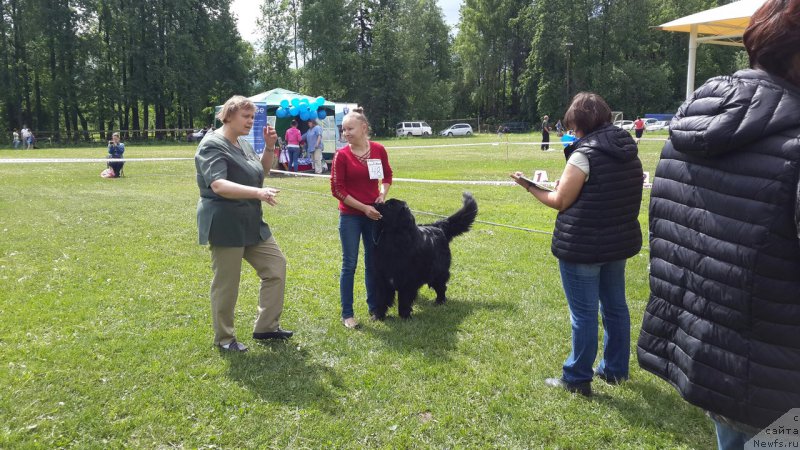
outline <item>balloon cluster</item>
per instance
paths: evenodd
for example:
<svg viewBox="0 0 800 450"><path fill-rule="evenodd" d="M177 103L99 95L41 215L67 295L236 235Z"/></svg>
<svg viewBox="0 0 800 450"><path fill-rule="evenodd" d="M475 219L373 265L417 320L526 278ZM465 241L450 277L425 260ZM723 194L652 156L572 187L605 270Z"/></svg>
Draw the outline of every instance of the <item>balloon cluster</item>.
<svg viewBox="0 0 800 450"><path fill-rule="evenodd" d="M312 102L305 98L282 99L279 107L276 111L277 118L298 117L304 121L320 119L325 119L327 115L324 109L318 109L324 105L325 101L324 97L319 96Z"/></svg>

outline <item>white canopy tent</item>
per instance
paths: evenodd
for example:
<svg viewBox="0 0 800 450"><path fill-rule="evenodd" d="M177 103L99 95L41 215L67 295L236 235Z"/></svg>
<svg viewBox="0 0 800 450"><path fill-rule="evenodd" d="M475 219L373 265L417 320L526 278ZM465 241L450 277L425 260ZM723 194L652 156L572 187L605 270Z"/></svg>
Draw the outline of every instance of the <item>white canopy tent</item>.
<svg viewBox="0 0 800 450"><path fill-rule="evenodd" d="M764 4L766 0L742 0L690 15L658 26L661 30L690 33L687 77L686 97L689 98L694 90L696 62L696 52L698 44L711 44L737 46L743 46L741 39L753 13Z"/></svg>

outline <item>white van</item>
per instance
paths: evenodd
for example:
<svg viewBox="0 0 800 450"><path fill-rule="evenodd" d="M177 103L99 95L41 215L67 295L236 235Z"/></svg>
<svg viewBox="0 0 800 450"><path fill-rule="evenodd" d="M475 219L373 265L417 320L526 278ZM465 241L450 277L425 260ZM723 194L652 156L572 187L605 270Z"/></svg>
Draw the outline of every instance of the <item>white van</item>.
<svg viewBox="0 0 800 450"><path fill-rule="evenodd" d="M396 136L430 136L432 133L432 128L425 122L415 121L417 122L403 122L397 123L396 128Z"/></svg>

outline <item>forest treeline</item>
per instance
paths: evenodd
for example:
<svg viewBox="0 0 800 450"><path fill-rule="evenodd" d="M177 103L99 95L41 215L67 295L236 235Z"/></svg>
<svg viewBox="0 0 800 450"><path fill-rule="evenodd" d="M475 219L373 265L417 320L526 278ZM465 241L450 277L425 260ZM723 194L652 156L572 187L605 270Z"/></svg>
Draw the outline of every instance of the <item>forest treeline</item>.
<svg viewBox="0 0 800 450"><path fill-rule="evenodd" d="M57 140L81 140L86 130L105 131L203 127L212 121L213 107L235 93L251 95L277 86L337 101L363 104L377 134L388 133L399 120L477 117L488 123L509 120L535 121L543 115L560 116L572 94L585 89L598 92L627 117L648 112L673 112L684 98L688 36L658 30L651 27L728 1L703 0L464 0L457 30L449 29L435 0L256 0L252 14L258 17L259 39L252 44L241 39L230 11L230 0L2 0L0 35L0 126L7 131L25 124L35 130L52 130ZM697 80L731 72L747 63L741 49L702 45L698 51Z"/></svg>

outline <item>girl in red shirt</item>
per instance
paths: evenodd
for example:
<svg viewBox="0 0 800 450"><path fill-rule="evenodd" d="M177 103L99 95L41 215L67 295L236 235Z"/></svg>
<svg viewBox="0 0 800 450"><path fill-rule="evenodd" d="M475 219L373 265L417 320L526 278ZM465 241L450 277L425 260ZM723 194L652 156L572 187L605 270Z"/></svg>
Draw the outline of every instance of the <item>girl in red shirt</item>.
<svg viewBox="0 0 800 450"><path fill-rule="evenodd" d="M331 189L333 196L339 199L339 209L340 213L339 230L343 256L340 280L340 294L342 310L342 320L345 327L355 328L359 325L354 317L353 302L354 275L358 260L359 240L363 240L364 246L365 282L367 294L367 303L371 319L375 320L374 308L376 308L375 287L371 260L374 246L373 233L375 222L382 216L372 205L383 202L392 182L392 171L385 148L381 144L369 141L369 123L361 108L355 108L343 118L342 133L349 144L336 152L332 165L331 176Z"/></svg>

